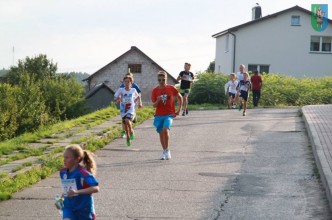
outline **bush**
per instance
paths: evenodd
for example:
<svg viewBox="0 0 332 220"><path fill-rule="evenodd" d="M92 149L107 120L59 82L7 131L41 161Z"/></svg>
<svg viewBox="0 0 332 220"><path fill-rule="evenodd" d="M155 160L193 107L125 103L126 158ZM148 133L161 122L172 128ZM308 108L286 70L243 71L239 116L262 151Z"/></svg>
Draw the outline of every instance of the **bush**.
<svg viewBox="0 0 332 220"><path fill-rule="evenodd" d="M82 115L88 113L88 109L85 104L84 94L84 90L83 86L72 77L68 76L60 75L54 79L43 82L42 90L46 105L48 108L48 114L50 114L54 120L60 120L71 119Z"/></svg>
<svg viewBox="0 0 332 220"><path fill-rule="evenodd" d="M210 72L207 72L203 73L199 73L196 77L198 80L193 84L190 96L189 97L189 102L195 104L209 103L216 104L222 104L226 103L227 99L227 96L225 95L224 88L225 83L228 81L228 76L226 76L222 74L218 74Z"/></svg>
<svg viewBox="0 0 332 220"><path fill-rule="evenodd" d="M70 119L86 114L90 111L86 106L86 102L84 96L84 89L82 85L71 76L56 74L57 65L47 59L46 55L40 55L33 58L28 57L24 60L20 60L17 67L14 66L7 72L8 84L1 84L0 105L1 114L0 117L0 141L7 139L25 132L32 132L44 125L49 125L61 120Z"/></svg>
<svg viewBox="0 0 332 220"><path fill-rule="evenodd" d="M18 123L17 119L18 111L18 107L15 98L14 93L15 95L15 89L11 87L7 84L0 84L0 110L1 114L0 119L0 140L4 140L10 138L14 136L18 128Z"/></svg>
<svg viewBox="0 0 332 220"><path fill-rule="evenodd" d="M332 104L332 77L312 78L304 78L298 79L294 77L271 73L262 75L263 83L263 87L260 102L260 106L272 107L281 106L298 106L320 104ZM229 75L210 73L212 72L205 72L203 73L198 73L197 76L198 81L194 82L189 98L189 102L193 104L201 104L205 103L216 104L226 104L227 98L224 92L224 85L229 79ZM250 96L249 103L253 102Z"/></svg>
<svg viewBox="0 0 332 220"><path fill-rule="evenodd" d="M298 79L294 77L277 74L262 74L263 81L263 85L262 94L260 102L260 106L268 106L272 107L277 106L299 106L321 104L332 104L332 92L331 88L332 84L332 77L312 78L304 78Z"/></svg>
<svg viewBox="0 0 332 220"><path fill-rule="evenodd" d="M19 110L17 115L18 129L16 134L21 134L25 132L33 131L39 128L42 124L42 119L44 114L47 113L44 98L43 100L42 94L40 88L40 81L34 81L33 78L26 74L22 75L18 85L14 87L15 89L15 97Z"/></svg>

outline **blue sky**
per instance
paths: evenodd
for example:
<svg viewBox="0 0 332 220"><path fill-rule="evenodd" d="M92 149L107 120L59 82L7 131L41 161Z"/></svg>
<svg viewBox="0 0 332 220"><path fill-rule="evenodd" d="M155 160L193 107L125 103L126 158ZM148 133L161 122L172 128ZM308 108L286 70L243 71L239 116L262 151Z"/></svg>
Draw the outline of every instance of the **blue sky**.
<svg viewBox="0 0 332 220"><path fill-rule="evenodd" d="M192 71L197 72L206 70L210 62L214 60L215 54L215 40L211 35L251 20L251 10L257 1L261 5L263 16L274 13L298 5L311 11L311 4L329 4L326 0L315 1L291 0L280 0L276 1L268 0L235 0L231 1L219 0L93 0L0 0L0 68L8 68L26 57L33 57L39 54L46 54L53 62L58 64L58 72L67 72L71 71L93 73L125 52L132 46L136 46L175 77L183 68L183 62L192 62ZM331 20L331 11L328 16Z"/></svg>

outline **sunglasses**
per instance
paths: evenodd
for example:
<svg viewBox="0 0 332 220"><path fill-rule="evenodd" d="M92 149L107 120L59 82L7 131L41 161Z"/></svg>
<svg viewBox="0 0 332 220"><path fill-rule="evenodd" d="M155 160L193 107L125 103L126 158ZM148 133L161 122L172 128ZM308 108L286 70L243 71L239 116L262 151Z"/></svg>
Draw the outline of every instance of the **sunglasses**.
<svg viewBox="0 0 332 220"><path fill-rule="evenodd" d="M158 78L158 81L161 82L165 82L165 78Z"/></svg>

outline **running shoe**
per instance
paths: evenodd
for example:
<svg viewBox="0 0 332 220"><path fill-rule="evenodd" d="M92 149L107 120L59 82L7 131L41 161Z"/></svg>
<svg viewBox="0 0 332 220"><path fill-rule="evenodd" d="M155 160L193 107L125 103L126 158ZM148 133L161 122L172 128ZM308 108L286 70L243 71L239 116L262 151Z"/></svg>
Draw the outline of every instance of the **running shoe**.
<svg viewBox="0 0 332 220"><path fill-rule="evenodd" d="M130 140L132 140L136 137L135 136L133 132L130 136Z"/></svg>
<svg viewBox="0 0 332 220"><path fill-rule="evenodd" d="M163 150L163 152L160 158L162 160L166 160L166 155L165 154L166 150Z"/></svg>
<svg viewBox="0 0 332 220"><path fill-rule="evenodd" d="M185 113L187 112L183 111L182 116L183 116L187 115Z"/></svg>
<svg viewBox="0 0 332 220"><path fill-rule="evenodd" d="M244 116L246 116L246 112L244 110L243 115Z"/></svg>
<svg viewBox="0 0 332 220"><path fill-rule="evenodd" d="M130 147L131 145L131 141L129 140L130 141L126 141L127 146Z"/></svg>
<svg viewBox="0 0 332 220"><path fill-rule="evenodd" d="M120 137L125 138L126 136L126 132L125 131L121 131Z"/></svg>
<svg viewBox="0 0 332 220"><path fill-rule="evenodd" d="M186 109L186 115L188 115L188 109Z"/></svg>
<svg viewBox="0 0 332 220"><path fill-rule="evenodd" d="M170 150L165 150L165 158L166 160L170 160L171 159L171 155Z"/></svg>

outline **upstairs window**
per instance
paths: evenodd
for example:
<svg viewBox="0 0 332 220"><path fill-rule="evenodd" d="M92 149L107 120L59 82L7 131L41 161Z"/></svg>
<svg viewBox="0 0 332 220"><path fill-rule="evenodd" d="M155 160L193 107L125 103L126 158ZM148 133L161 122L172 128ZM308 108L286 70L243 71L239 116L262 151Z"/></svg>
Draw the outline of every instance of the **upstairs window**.
<svg viewBox="0 0 332 220"><path fill-rule="evenodd" d="M294 26L300 26L300 16L294 15L292 16L291 17L291 25Z"/></svg>
<svg viewBox="0 0 332 220"><path fill-rule="evenodd" d="M128 64L128 68L131 73L142 73L142 64Z"/></svg>

